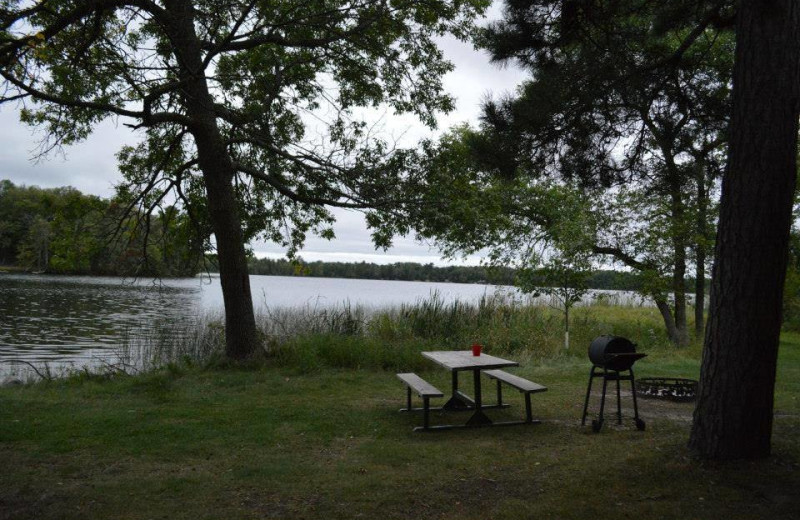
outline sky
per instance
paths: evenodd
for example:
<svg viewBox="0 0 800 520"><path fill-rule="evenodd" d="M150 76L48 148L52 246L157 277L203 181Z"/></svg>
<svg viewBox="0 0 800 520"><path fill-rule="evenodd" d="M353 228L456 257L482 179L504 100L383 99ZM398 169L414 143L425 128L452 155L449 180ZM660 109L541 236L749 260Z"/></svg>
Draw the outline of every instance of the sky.
<svg viewBox="0 0 800 520"><path fill-rule="evenodd" d="M126 144L135 144L138 138L119 121L107 120L101 123L87 140L64 149L62 153L49 154L46 158L39 158L41 135L35 129L20 123L17 107L0 104L0 179L8 179L16 184L35 185L47 188L69 185L85 193L106 197L113 195L114 185L121 180L115 155ZM376 114L385 136L398 141L401 146L412 146L422 138L435 136L461 122L477 123L482 100L489 96L497 97L512 91L526 77L524 72L512 66L501 67L491 64L487 54L453 38L443 38L439 45L455 67L443 80L445 90L456 98L456 108L452 113L439 115L437 130L428 129L413 116L395 116L384 111ZM300 256L308 261L325 261L390 263L407 261L443 265L480 263L480 256L445 260L431 244L419 243L412 237L396 237L392 248L385 252L375 250L361 213L335 208L336 223L334 227L336 238L331 241L309 236ZM280 258L285 256L285 250L277 244L259 241L250 244L256 255L262 257ZM488 13L486 20L498 18L501 12L496 1Z"/></svg>

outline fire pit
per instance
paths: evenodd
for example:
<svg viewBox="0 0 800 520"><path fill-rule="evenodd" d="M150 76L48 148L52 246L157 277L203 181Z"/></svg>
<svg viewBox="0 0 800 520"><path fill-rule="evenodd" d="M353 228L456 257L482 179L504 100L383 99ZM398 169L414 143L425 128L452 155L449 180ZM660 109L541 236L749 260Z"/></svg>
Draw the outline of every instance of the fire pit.
<svg viewBox="0 0 800 520"><path fill-rule="evenodd" d="M640 397L670 400L680 402L689 402L696 399L698 382L696 380L681 378L645 378L637 380L637 392Z"/></svg>

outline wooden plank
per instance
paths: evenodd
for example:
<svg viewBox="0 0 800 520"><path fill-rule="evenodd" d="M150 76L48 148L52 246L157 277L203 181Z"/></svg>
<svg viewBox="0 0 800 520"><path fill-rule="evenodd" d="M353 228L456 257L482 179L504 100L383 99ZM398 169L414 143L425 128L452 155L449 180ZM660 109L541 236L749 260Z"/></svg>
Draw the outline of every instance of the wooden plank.
<svg viewBox="0 0 800 520"><path fill-rule="evenodd" d="M450 370L488 369L518 366L517 362L485 354L478 356L473 356L471 351L440 351L422 352L423 356Z"/></svg>
<svg viewBox="0 0 800 520"><path fill-rule="evenodd" d="M488 377L502 381L518 389L523 392L532 393L542 392L547 390L547 388L539 384L501 370L488 370L484 372Z"/></svg>
<svg viewBox="0 0 800 520"><path fill-rule="evenodd" d="M417 392L420 397L443 397L443 393L435 387L414 373L400 373L396 376L412 389Z"/></svg>

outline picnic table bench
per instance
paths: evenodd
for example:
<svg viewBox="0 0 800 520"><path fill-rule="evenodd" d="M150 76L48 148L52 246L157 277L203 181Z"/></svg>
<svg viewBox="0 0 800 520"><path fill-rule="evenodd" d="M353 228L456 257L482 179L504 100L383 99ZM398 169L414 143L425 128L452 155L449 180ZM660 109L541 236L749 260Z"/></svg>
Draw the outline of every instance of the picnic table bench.
<svg viewBox="0 0 800 520"><path fill-rule="evenodd" d="M497 401L499 405L503 405L502 398L502 383L507 384L523 393L525 397L526 413L526 418L525 423L536 423L541 422L532 420L532 415L530 395L534 393L544 392L548 389L544 386L521 377L498 369L494 370L485 370L484 374L497 381Z"/></svg>
<svg viewBox="0 0 800 520"><path fill-rule="evenodd" d="M423 406L424 418L423 427L418 427L414 430L422 429L427 430L430 426L429 421L430 405L429 401L431 397L443 397L444 393L439 390L416 374L412 373L400 373L396 376L403 381L407 388L407 408L400 411L416 411L421 409L412 407L412 390L418 394L423 399Z"/></svg>

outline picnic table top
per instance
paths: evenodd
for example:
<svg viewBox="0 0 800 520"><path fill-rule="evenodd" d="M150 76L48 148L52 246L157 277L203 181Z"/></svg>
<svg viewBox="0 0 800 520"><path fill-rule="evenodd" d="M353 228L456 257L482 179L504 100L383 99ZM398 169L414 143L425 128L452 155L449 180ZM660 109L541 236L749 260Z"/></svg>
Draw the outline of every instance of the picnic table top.
<svg viewBox="0 0 800 520"><path fill-rule="evenodd" d="M421 352L423 356L450 370L458 370L477 369L484 370L515 366L519 366L518 362L512 361L482 353L478 356L474 356L470 349L465 351L437 351Z"/></svg>

